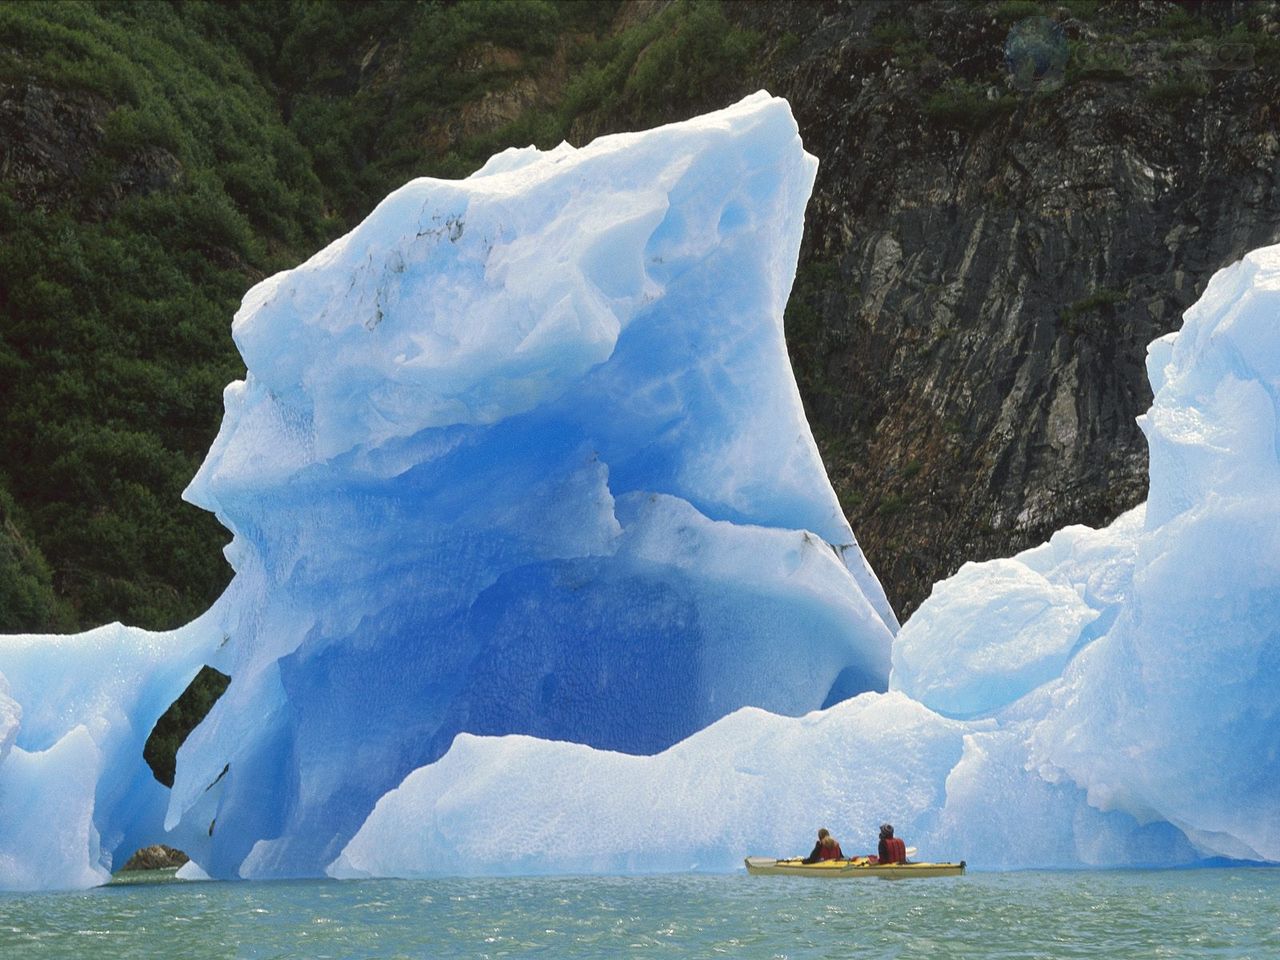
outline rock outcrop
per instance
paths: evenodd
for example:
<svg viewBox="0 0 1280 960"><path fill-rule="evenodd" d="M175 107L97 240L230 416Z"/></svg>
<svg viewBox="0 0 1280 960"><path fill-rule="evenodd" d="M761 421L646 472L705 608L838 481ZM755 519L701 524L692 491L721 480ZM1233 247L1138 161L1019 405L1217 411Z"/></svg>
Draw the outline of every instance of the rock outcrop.
<svg viewBox="0 0 1280 960"><path fill-rule="evenodd" d="M113 142L108 132L112 105L99 94L81 90L60 90L31 79L16 83L0 83L0 181L6 181L11 196L26 208L48 209L80 199L84 183L94 177L104 179L83 210L89 218L99 218L107 214L121 198L130 194L146 194L172 187L183 173L180 163L170 151L153 145L123 147ZM113 150L123 155L104 177L101 154Z"/></svg>
<svg viewBox="0 0 1280 960"><path fill-rule="evenodd" d="M163 844L155 844L138 850L133 854L121 869L122 872L178 868L187 863L189 859L183 851Z"/></svg>
<svg viewBox="0 0 1280 960"><path fill-rule="evenodd" d="M1104 524L1145 498L1147 450L1135 420L1151 400L1143 364L1147 342L1177 327L1215 270L1280 237L1280 82L1274 57L1279 18L1275 3L1210 5L1195 22L1174 4L1104 5L1077 19L1077 5L1042 5L1063 40L1061 71L1042 85L1023 90L1005 62L1005 41L1021 20L1001 18L1015 4L759 5L739 12L776 44L767 82L793 104L807 148L821 159L787 332L810 419L853 528L902 618L962 562L1012 554L1070 523Z"/></svg>

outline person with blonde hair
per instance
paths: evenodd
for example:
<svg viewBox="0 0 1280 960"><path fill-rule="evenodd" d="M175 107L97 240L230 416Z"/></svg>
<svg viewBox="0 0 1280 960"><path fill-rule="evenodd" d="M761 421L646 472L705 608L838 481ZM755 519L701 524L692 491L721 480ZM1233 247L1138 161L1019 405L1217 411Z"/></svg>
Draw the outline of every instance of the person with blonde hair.
<svg viewBox="0 0 1280 960"><path fill-rule="evenodd" d="M816 845L808 856L802 862L808 864L826 860L845 859L838 842L830 834L826 828L819 828Z"/></svg>

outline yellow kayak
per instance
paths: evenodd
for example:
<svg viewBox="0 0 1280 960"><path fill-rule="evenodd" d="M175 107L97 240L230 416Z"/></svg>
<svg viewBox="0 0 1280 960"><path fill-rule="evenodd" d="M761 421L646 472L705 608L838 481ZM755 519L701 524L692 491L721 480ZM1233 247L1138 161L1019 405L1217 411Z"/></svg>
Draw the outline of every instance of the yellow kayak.
<svg viewBox="0 0 1280 960"><path fill-rule="evenodd" d="M964 875L966 862L913 862L902 864L880 864L876 861L865 857L823 861L805 864L801 858L781 859L753 856L745 858L748 873L752 875L779 875L839 878L874 877L888 879L897 879L913 877L939 877Z"/></svg>

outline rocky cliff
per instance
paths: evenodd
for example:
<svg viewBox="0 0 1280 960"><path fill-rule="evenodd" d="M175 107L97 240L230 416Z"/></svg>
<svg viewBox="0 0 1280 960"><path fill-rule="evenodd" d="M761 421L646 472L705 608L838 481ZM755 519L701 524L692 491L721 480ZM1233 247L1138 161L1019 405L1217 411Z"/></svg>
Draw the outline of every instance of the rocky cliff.
<svg viewBox="0 0 1280 960"><path fill-rule="evenodd" d="M821 162L788 330L810 418L853 527L903 617L963 562L1014 553L1070 523L1103 524L1146 497L1146 444L1134 420L1151 401L1144 366L1146 343L1177 326L1212 274L1252 248L1280 240L1280 71L1276 70L1280 12L1275 4L1214 4L1200 10L1166 4L853 4L761 6L741 12L769 36L800 38L771 63L769 81L793 103L808 148ZM1029 27L1062 44L1060 59L1040 60L1040 77L1022 75L1009 39Z"/></svg>

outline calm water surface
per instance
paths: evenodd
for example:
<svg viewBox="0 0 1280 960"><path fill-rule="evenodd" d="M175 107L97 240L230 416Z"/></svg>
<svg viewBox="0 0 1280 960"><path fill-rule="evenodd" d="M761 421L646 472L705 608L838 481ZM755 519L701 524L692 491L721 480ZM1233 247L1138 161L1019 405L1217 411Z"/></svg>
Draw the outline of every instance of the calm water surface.
<svg viewBox="0 0 1280 960"><path fill-rule="evenodd" d="M1215 870L971 874L962 878L887 881L685 875L618 878L447 879L420 881L229 883L154 883L105 887L80 893L0 894L0 957L7 958L437 958L928 958L1217 958L1280 959L1280 869Z"/></svg>

